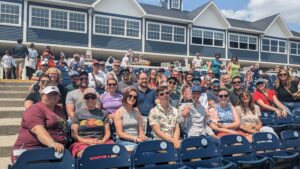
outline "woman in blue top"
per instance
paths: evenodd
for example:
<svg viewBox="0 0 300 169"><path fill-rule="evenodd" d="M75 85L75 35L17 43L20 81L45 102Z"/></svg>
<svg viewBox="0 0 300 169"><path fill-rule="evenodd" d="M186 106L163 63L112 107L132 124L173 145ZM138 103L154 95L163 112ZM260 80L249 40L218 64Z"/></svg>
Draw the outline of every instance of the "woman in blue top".
<svg viewBox="0 0 300 169"><path fill-rule="evenodd" d="M218 94L219 99L219 103L216 103L215 106L219 120L216 124L216 122L210 122L210 126L213 130L217 132L217 137L219 138L225 135L235 134L239 134L244 136L246 137L250 134L247 134L239 130L240 122L237 111L234 106L230 104L229 97L229 92L225 89L221 89Z"/></svg>
<svg viewBox="0 0 300 169"><path fill-rule="evenodd" d="M215 55L215 59L213 59L211 63L210 68L211 69L213 70L215 77L216 78L218 78L219 80L220 76L220 71L224 66L222 62L221 60L220 62L220 57L222 56L218 53L216 54Z"/></svg>

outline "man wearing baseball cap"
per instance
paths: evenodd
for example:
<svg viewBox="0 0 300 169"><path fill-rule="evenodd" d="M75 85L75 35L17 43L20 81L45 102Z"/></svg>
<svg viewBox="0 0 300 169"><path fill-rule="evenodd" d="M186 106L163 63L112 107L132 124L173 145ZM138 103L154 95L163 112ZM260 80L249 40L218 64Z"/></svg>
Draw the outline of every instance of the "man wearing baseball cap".
<svg viewBox="0 0 300 169"><path fill-rule="evenodd" d="M218 93L220 89L220 81L216 78L215 78L211 80L212 90L209 90L207 93L208 102L208 106L214 106L214 104L219 102Z"/></svg>
<svg viewBox="0 0 300 169"><path fill-rule="evenodd" d="M104 72L99 69L101 69L100 62L96 60L93 60L92 64L93 66L93 70L90 74L89 72L89 87L94 88L95 88L97 92L101 94L104 93L104 87L106 79L106 76Z"/></svg>
<svg viewBox="0 0 300 169"><path fill-rule="evenodd" d="M69 73L70 79L72 83L67 86L66 87L66 88L68 92L72 91L76 89L78 89L78 84L77 86L78 79L78 75L79 75L77 71L72 71Z"/></svg>
<svg viewBox="0 0 300 169"><path fill-rule="evenodd" d="M40 69L36 71L33 75L32 79L38 81L39 78L41 74L45 73L49 68L48 61L44 60L40 62Z"/></svg>
<svg viewBox="0 0 300 169"><path fill-rule="evenodd" d="M72 91L67 94L66 101L66 108L68 115L68 117L72 118L75 111L85 106L85 102L83 98L83 94L84 90L88 87L89 83L88 73L86 72L81 72L78 77L78 80L77 84L79 87L79 88ZM99 100L97 102L97 108L100 105Z"/></svg>

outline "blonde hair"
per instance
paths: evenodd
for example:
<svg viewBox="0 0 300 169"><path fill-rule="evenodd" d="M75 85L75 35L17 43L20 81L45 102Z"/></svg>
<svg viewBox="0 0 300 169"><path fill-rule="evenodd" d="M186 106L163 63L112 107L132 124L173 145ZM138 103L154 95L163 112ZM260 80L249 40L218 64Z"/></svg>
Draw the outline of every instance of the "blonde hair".
<svg viewBox="0 0 300 169"><path fill-rule="evenodd" d="M283 68L280 68L277 74L277 78L275 82L275 89L278 89L281 85L287 88L290 88L291 86L292 79L288 70ZM279 76L279 75L281 72L285 72L287 75L287 79L286 84L283 84L280 79Z"/></svg>
<svg viewBox="0 0 300 169"><path fill-rule="evenodd" d="M62 75L61 71L56 68L50 68L44 73L47 75L49 75L51 73L56 73L58 77L57 78L57 83L60 82L61 78L61 73Z"/></svg>

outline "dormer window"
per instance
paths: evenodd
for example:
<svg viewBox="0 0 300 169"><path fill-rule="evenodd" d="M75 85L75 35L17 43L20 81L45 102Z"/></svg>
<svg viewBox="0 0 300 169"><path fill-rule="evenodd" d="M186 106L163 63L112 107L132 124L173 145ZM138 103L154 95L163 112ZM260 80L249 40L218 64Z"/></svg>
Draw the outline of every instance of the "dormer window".
<svg viewBox="0 0 300 169"><path fill-rule="evenodd" d="M172 0L171 2L172 2L171 4L171 8L174 9L181 9L181 5L180 1L182 0Z"/></svg>

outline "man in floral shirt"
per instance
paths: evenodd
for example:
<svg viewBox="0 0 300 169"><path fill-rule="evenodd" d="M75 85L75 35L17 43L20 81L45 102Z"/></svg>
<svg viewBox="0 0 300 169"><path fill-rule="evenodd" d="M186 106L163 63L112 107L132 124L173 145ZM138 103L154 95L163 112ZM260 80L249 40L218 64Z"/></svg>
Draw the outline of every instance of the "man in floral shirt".
<svg viewBox="0 0 300 169"><path fill-rule="evenodd" d="M180 146L180 129L179 125L180 121L180 117L177 109L173 107L169 104L169 92L167 87L165 86L159 86L156 91L157 97L160 103L158 105L151 109L149 116L150 126L151 124L152 129L154 132L154 139L159 139L171 142L174 146L175 148L179 148Z"/></svg>

